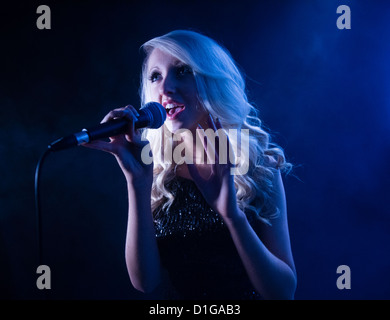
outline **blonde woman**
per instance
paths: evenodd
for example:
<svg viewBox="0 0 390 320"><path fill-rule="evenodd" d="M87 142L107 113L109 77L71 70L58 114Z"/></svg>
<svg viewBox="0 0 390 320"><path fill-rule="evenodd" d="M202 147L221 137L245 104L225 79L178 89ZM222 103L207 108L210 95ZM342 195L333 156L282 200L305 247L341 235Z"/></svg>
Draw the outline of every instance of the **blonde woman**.
<svg viewBox="0 0 390 320"><path fill-rule="evenodd" d="M129 119L129 131L125 134L109 138L111 142L93 141L86 146L109 152L115 156L127 181L128 195L128 220L125 253L126 264L132 285L142 292L152 292L162 299L293 299L297 281L288 228L285 196L281 173L289 170L291 166L286 160L282 149L270 141L269 135L263 128L254 108L247 100L244 78L228 51L211 38L193 31L177 30L151 40L142 45L146 55L142 70L141 93L142 105L154 100L166 108L167 118L162 128L135 130L133 125L139 113L132 105L113 110L106 115L104 122L117 118ZM205 133L211 131L215 140Z"/></svg>

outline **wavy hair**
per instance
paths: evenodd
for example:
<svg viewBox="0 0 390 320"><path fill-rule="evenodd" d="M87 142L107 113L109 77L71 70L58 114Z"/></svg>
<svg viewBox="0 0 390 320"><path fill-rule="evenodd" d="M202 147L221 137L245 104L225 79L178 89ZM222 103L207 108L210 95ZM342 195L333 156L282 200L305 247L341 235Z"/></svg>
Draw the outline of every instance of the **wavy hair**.
<svg viewBox="0 0 390 320"><path fill-rule="evenodd" d="M244 211L251 211L264 222L271 224L271 219L278 215L279 209L271 202L272 180L278 169L289 172L293 166L286 161L283 149L271 141L271 136L263 127L256 108L248 101L243 73L239 69L228 51L214 40L200 33L188 30L176 30L162 36L151 39L141 46L146 55L142 68L140 89L141 105L144 105L151 100L148 89L147 72L147 63L150 53L156 48L170 54L187 65L192 69L196 81L199 103L215 118L219 118L223 128L228 132L228 129L249 129L249 158L241 157L236 161L249 161L249 171L244 175L235 175L234 180L238 206ZM169 136L168 131L164 125L158 129L145 129L142 136L150 142L154 165L154 177L152 189L152 211L162 205L169 208L175 197L166 189L166 183L174 179L176 166L169 161L164 161L165 150L171 150L175 143ZM229 136L230 141L235 151L239 147L237 139ZM275 165L270 164L269 157L273 157L272 161Z"/></svg>

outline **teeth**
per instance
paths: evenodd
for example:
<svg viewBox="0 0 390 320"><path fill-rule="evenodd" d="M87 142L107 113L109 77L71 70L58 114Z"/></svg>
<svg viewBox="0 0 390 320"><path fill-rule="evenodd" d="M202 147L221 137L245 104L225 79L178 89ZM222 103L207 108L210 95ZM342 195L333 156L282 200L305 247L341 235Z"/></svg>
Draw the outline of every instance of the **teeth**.
<svg viewBox="0 0 390 320"><path fill-rule="evenodd" d="M175 108L175 105L173 104L167 104L166 107L166 109L170 109Z"/></svg>

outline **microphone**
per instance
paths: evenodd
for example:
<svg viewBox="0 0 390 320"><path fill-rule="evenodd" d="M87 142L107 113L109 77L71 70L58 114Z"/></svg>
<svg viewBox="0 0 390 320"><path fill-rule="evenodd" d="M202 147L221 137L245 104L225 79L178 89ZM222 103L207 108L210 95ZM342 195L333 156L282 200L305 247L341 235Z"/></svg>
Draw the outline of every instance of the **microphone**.
<svg viewBox="0 0 390 320"><path fill-rule="evenodd" d="M124 119L114 119L90 128L86 128L79 132L68 136L63 137L49 144L48 149L51 151L57 151L62 150L95 140L118 135L126 132L129 124L128 120ZM156 129L162 126L166 119L166 110L162 105L156 102L149 102L139 110L139 116L135 122L135 129L146 128L152 128Z"/></svg>

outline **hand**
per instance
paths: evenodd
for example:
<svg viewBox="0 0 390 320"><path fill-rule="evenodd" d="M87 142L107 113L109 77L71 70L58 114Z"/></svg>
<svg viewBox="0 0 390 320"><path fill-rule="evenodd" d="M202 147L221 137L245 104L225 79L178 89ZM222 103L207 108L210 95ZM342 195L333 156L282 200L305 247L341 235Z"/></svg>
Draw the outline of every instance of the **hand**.
<svg viewBox="0 0 390 320"><path fill-rule="evenodd" d="M217 133L215 141L215 151L206 135L206 144L204 140L203 130L197 130L203 144L204 149L206 152L210 169L210 173L207 178L203 178L200 174L195 164L187 164L190 175L205 199L212 209L220 214L224 219L229 218L234 218L238 212L236 196L236 190L234 184L234 178L230 171L231 171L232 165L229 156L229 150L231 147L227 134L222 130L222 126L218 118L215 123L210 114L208 121L210 127L214 129ZM219 146L220 144L220 135L225 135L227 143L226 146L226 150L223 150L224 154L220 154ZM220 163L223 155L225 157L227 164ZM215 161L211 161L210 156L213 152L215 155Z"/></svg>
<svg viewBox="0 0 390 320"><path fill-rule="evenodd" d="M153 163L147 165L142 159L141 153L143 148L148 145L148 141L142 141L140 133L134 129L134 123L138 117L138 113L134 107L130 105L110 111L103 119L101 123L107 122L113 119L122 118L129 120L129 127L127 132L114 137L110 137L109 142L100 140L96 140L82 145L89 148L101 150L113 154L116 158L128 182L139 184L143 184L146 182L151 184L153 179Z"/></svg>

